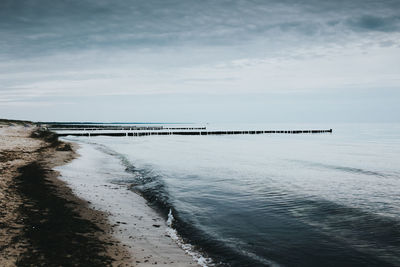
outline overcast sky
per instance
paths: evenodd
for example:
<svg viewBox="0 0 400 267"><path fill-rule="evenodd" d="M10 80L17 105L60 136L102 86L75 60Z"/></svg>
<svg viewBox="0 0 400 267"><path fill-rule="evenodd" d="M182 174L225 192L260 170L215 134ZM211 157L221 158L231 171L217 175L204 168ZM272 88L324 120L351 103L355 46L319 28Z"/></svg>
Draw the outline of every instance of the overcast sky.
<svg viewBox="0 0 400 267"><path fill-rule="evenodd" d="M400 122L400 1L336 0L153 0L90 0L0 0L0 117L20 119L70 121L114 121L273 122Z"/></svg>

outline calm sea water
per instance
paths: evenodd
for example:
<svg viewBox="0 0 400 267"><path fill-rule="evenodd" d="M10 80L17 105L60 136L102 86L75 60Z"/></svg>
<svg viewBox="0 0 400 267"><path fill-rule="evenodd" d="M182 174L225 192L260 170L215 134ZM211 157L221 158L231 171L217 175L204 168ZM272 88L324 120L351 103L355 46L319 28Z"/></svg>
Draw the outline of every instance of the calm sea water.
<svg viewBox="0 0 400 267"><path fill-rule="evenodd" d="M180 136L116 137L70 137L66 139L92 145L102 152L117 157L128 173L122 180L116 177L116 182L122 182L132 185L132 190L140 193L157 209L166 216L171 209L175 220L173 226L184 239L214 259L214 263L231 266L400 266L400 124L348 124L344 125L228 125L207 125L209 129L247 129L254 130L285 129L334 128L333 134L275 135Z"/></svg>

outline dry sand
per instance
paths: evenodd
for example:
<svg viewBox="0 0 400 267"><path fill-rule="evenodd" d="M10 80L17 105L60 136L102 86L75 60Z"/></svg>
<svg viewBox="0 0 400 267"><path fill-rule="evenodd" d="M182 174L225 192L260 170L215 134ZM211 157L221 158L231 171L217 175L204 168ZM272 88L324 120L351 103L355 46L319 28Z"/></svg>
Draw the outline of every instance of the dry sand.
<svg viewBox="0 0 400 267"><path fill-rule="evenodd" d="M21 196L14 191L14 179L18 174L18 168L22 167L37 160L36 152L44 145L43 141L36 139L29 138L29 132L24 126L7 127L3 125L0 129L0 209L0 266L14 266L20 255L26 251L29 244L22 238L15 242L18 237L22 236L23 226L23 221L18 220L18 208L23 204L23 200Z"/></svg>
<svg viewBox="0 0 400 267"><path fill-rule="evenodd" d="M64 164L75 157L75 152L67 148L64 143L44 141L40 138L32 138L31 134L36 128L29 124L11 126L7 123L0 122L0 266L134 266L131 256L122 244L109 234L112 230L105 214L89 208L86 201L77 198L65 184L57 179L58 173L52 170L53 167Z"/></svg>

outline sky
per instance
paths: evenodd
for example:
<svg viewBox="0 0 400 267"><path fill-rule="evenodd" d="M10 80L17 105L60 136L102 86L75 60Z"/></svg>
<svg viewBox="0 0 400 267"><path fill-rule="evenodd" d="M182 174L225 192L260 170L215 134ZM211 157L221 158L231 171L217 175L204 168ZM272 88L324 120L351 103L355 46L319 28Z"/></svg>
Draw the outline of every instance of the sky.
<svg viewBox="0 0 400 267"><path fill-rule="evenodd" d="M48 121L221 122L400 122L400 1L337 0L114 0L0 0L0 118Z"/></svg>

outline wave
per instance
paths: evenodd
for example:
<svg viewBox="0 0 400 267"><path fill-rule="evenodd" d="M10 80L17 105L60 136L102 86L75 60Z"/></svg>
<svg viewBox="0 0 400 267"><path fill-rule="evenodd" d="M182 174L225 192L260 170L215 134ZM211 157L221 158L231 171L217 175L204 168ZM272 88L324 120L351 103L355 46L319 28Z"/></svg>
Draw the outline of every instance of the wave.
<svg viewBox="0 0 400 267"><path fill-rule="evenodd" d="M192 256L193 260L194 258L198 264L203 267L210 266L215 266L211 258L206 257L200 253L195 250L191 244L187 243L185 243L174 228L173 226L175 219L172 213L172 212L171 208L168 214L167 224L168 228L167 229L167 233L178 245L180 247L188 254Z"/></svg>
<svg viewBox="0 0 400 267"><path fill-rule="evenodd" d="M316 162L299 160L289 160L292 162L301 163L299 164L310 166L340 171L344 172L351 173L366 175L380 177L384 177L388 178L390 177L394 177L398 178L398 176L394 174L385 173L381 172L368 170L360 168L343 166L338 165L334 165Z"/></svg>

